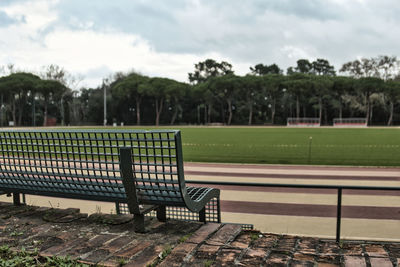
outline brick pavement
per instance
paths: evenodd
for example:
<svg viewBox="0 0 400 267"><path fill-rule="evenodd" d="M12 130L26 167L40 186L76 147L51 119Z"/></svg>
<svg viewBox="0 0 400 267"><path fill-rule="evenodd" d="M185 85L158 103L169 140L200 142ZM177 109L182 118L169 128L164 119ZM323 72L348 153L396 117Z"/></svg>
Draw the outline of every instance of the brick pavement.
<svg viewBox="0 0 400 267"><path fill-rule="evenodd" d="M357 241L348 241L337 244L332 240L262 233L254 231L242 231L240 225L211 223L203 225L199 223L172 221L161 223L154 219L148 219L148 233L140 234L132 232L131 216L127 215L122 216L99 214L89 216L79 213L79 209L53 209L29 206L20 206L16 207L11 204L0 202L0 245L7 245L15 249L38 250L41 256L67 255L84 263L100 266L136 266L156 265L165 267L174 266L370 266L375 267L400 266L400 243L393 243Z"/></svg>

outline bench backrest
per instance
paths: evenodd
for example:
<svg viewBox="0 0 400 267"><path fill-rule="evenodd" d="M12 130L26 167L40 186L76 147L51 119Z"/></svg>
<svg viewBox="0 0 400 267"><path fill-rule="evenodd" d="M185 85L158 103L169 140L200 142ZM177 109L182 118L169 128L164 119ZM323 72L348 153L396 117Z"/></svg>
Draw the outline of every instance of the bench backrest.
<svg viewBox="0 0 400 267"><path fill-rule="evenodd" d="M166 201L172 203L183 203L182 193L186 191L183 175L183 164L180 132L175 130L157 131L123 130L2 130L0 134L0 191L13 192L94 200L126 202L126 196L120 172L120 149L124 147L132 148L133 174L138 192L138 198L140 202L145 203L149 202L153 203Z"/></svg>

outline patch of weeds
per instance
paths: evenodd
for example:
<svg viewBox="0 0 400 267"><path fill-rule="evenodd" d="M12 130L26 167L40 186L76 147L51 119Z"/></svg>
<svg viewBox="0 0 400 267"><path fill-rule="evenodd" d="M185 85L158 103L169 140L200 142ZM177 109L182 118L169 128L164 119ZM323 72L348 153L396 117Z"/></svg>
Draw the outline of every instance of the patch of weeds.
<svg viewBox="0 0 400 267"><path fill-rule="evenodd" d="M121 258L121 260L120 258L118 262L119 266L122 266L126 264L128 262L123 258Z"/></svg>
<svg viewBox="0 0 400 267"><path fill-rule="evenodd" d="M169 244L165 246L162 252L160 252L157 259L152 263L147 266L149 267L153 267L157 265L163 261L171 252L172 250L172 248Z"/></svg>
<svg viewBox="0 0 400 267"><path fill-rule="evenodd" d="M256 241L263 236L262 235L260 232L251 232L250 235L250 245L253 245L255 242Z"/></svg>
<svg viewBox="0 0 400 267"><path fill-rule="evenodd" d="M260 235L261 234L255 233L251 233L250 237L252 242L253 242L259 239Z"/></svg>
<svg viewBox="0 0 400 267"><path fill-rule="evenodd" d="M212 260L206 260L204 263L204 267L209 267L215 262Z"/></svg>
<svg viewBox="0 0 400 267"><path fill-rule="evenodd" d="M20 231L14 231L10 233L10 236L13 236L11 237L16 236L20 236L24 234L24 232Z"/></svg>
<svg viewBox="0 0 400 267"><path fill-rule="evenodd" d="M189 238L191 237L193 233L190 233L186 235L181 237L178 241L178 244L183 243Z"/></svg>
<svg viewBox="0 0 400 267"><path fill-rule="evenodd" d="M0 247L0 266L15 266L22 267L41 266L45 267L56 266L68 266L85 267L89 266L85 264L79 263L75 260L73 260L68 257L40 257L38 254L38 249L33 252L28 252L23 248L19 251L12 251L8 246L4 245Z"/></svg>

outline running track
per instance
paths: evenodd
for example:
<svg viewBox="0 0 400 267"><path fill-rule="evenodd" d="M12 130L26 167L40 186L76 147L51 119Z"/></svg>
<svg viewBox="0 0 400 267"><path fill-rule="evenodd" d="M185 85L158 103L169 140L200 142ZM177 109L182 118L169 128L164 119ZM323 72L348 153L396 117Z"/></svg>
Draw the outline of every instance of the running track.
<svg viewBox="0 0 400 267"><path fill-rule="evenodd" d="M229 164L185 163L185 173L187 181L193 180L274 183L323 184L333 184L375 186L400 186L400 168L347 167L315 166L300 166ZM251 214L281 216L331 218L336 218L336 201L337 191L328 189L275 188L263 188L240 186L213 186L221 189L221 201L222 221L225 214L233 213L240 217ZM400 231L400 191L343 190L343 198L342 217L352 219L381 220L391 220Z"/></svg>

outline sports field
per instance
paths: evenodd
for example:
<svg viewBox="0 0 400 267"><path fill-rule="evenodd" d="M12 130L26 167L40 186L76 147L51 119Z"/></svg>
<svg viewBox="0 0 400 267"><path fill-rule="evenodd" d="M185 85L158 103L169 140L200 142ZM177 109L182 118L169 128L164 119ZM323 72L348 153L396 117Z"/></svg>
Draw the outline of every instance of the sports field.
<svg viewBox="0 0 400 267"><path fill-rule="evenodd" d="M400 166L400 128L297 128L275 127L187 127L166 126L162 127L106 127L110 129L180 129L182 133L183 154L185 162L243 163L263 164L328 165L373 166ZM106 129L103 127L82 127L82 129Z"/></svg>
<svg viewBox="0 0 400 267"><path fill-rule="evenodd" d="M400 166L400 128L346 128L276 128L262 127L258 128L248 127L223 127L219 128L201 127L191 128L181 128L184 154L184 161L203 162L257 163L266 164L296 164L329 165L378 166Z"/></svg>

